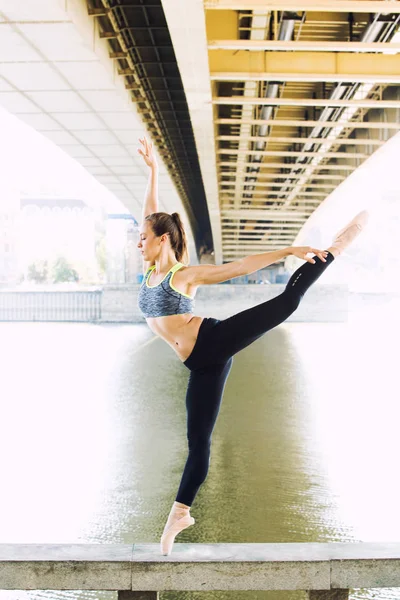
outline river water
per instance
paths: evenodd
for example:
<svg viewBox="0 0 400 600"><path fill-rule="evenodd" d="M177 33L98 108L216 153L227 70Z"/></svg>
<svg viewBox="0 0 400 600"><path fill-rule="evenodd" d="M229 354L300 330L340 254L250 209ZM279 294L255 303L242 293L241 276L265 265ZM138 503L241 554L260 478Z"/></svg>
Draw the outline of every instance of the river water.
<svg viewBox="0 0 400 600"><path fill-rule="evenodd" d="M394 306L392 313L370 308L351 317L348 323L284 323L235 356L213 437L210 471L191 508L196 524L176 537L176 543L362 542L400 541L398 455L400 404L397 381L399 321ZM2 493L0 497L0 543L158 543L181 478L187 452L185 394L189 372L166 344L153 336L146 325L103 325L72 323L0 323L0 356L2 371L0 437ZM163 592L160 599L243 599L288 600L305 597L302 592ZM0 599L77 598L116 599L115 592L65 591L1 591ZM352 598L400 598L397 589L352 590Z"/></svg>

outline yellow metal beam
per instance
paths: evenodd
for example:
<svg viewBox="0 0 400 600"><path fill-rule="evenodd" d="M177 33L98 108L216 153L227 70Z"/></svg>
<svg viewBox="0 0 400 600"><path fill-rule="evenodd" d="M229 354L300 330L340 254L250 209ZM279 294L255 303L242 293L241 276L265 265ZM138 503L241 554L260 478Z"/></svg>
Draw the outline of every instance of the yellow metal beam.
<svg viewBox="0 0 400 600"><path fill-rule="evenodd" d="M263 226L269 229L258 229L258 235L265 233L282 231L282 233L286 233L290 234L297 233L301 229L302 225L301 223L285 223L284 225L280 223L269 223ZM222 223L222 232L224 233L228 232L232 235L236 230L236 225L234 224ZM256 233L253 229L247 228L238 233L249 235L253 233ZM223 209L228 211L228 208L224 206Z"/></svg>
<svg viewBox="0 0 400 600"><path fill-rule="evenodd" d="M301 199L296 199L295 203L299 202L299 204L290 204L290 206L285 206L286 211L289 207L294 210L315 210L315 207L320 205L325 199L318 198L320 199L315 199L299 198ZM265 204L266 202L283 203L287 201L283 198L267 197L263 200L263 204L261 199L251 199L252 204L250 205L246 204L245 206L243 203L243 208L249 209L251 205L251 209L264 210L271 210L271 206ZM226 204L222 203L221 210L234 210L233 204ZM250 199L246 198L244 199L240 199L240 201L247 201ZM232 203L232 199L225 199L225 202L228 201ZM279 205L278 208L282 208Z"/></svg>
<svg viewBox="0 0 400 600"><path fill-rule="evenodd" d="M306 169L307 167L311 167L317 170L324 169L332 171L353 171L356 167L351 165L346 164L338 165L336 164L332 165L328 164L324 165L304 165L292 163L293 164L286 163L264 162L260 163L244 162L243 165L247 167L259 168L261 169L260 174L262 175L264 169L271 169L269 168L278 169ZM222 161L217 163L217 167L231 167L236 169L237 165L237 162ZM222 173L227 174L225 171Z"/></svg>
<svg viewBox="0 0 400 600"><path fill-rule="evenodd" d="M227 10L223 12L206 11L205 13L206 35L207 39L223 38L226 39L233 39L237 37L239 23L237 11Z"/></svg>
<svg viewBox="0 0 400 600"><path fill-rule="evenodd" d="M316 126L329 127L335 127L340 126L345 128L364 129L389 129L400 130L400 122L372 122L350 121L343 122L339 121L335 122L330 121L308 120L298 120L290 119L286 120L278 119L268 119L264 120L260 119L249 119L221 118L214 120L216 124L236 126L235 125L247 124L254 125L268 125L276 127L312 127Z"/></svg>
<svg viewBox="0 0 400 600"><path fill-rule="evenodd" d="M274 236L266 235L262 235L262 239L256 239L243 237L240 235L237 237L233 236L227 239L223 239L223 243L225 248L229 248L229 245L235 242L234 249L238 249L238 245L242 246L250 246L254 244L264 244L274 242L287 242L293 239L294 231L284 236L278 234ZM237 243L240 242L240 244Z"/></svg>
<svg viewBox="0 0 400 600"><path fill-rule="evenodd" d="M222 239L223 243L231 243L234 241L238 242L237 237L241 240L246 240L249 244L250 242L259 243L264 243L268 241L284 240L293 236L297 231L297 225L294 225L293 229L288 225L289 228L285 231L279 230L277 226L274 230L255 230L249 227L240 231L236 234L231 230L227 229L230 234L229 236L225 235ZM317 207L315 205L307 209L308 210L314 211ZM224 207L221 208L224 210L230 210ZM255 239L260 236L262 240ZM236 244L237 249L238 244Z"/></svg>
<svg viewBox="0 0 400 600"><path fill-rule="evenodd" d="M271 232L275 234L274 237L280 234L292 234L292 226L288 225L288 229L285 231L281 231L278 224L272 225L272 224L267 226L271 228ZM296 208L308 210L315 210L322 202L318 200L316 201L314 200L313 204L309 206L295 206L292 208L296 209ZM252 234L252 236L257 235L262 235L268 232L264 231L266 230L256 231L247 229L240 232L242 234L248 235ZM255 204L251 206L253 209L262 210L268 208L263 204ZM229 211L233 207L226 206L221 206L221 210ZM224 229L224 231L232 232L232 230ZM299 227L297 225L293 225L293 228ZM246 239L254 239L254 237L249 237Z"/></svg>
<svg viewBox="0 0 400 600"><path fill-rule="evenodd" d="M268 233L271 230L282 230L283 233L288 233L292 231L297 231L301 225L294 224L290 224L282 225L278 223L272 223L265 226L269 229L265 229L257 230L259 231L254 233L260 235L264 233ZM230 229L224 224L223 232L227 232L232 233L232 229ZM242 230L247 235L253 234L252 230ZM222 208L225 210L229 210L229 207L223 206ZM285 227L285 230L280 228Z"/></svg>
<svg viewBox="0 0 400 600"><path fill-rule="evenodd" d="M258 40L210 40L208 43L208 49L213 51L218 50L243 51L279 51L302 52L382 52L386 52L390 51L395 53L400 51L400 44L396 43L374 42L358 42L324 41L320 42L310 41L292 41Z"/></svg>
<svg viewBox="0 0 400 600"><path fill-rule="evenodd" d="M238 260L243 257L249 254L244 251L239 250L237 251L230 250L223 253L223 261L229 261ZM277 244L272 246L272 244L269 248L265 248L265 251L273 251L286 248L291 244L280 245ZM282 262L286 259L280 259L276 263Z"/></svg>
<svg viewBox="0 0 400 600"><path fill-rule="evenodd" d="M254 155L278 157L319 157L321 156L325 158L355 158L366 159L369 155L360 153L344 152L328 152L320 151L316 152L308 151L283 151L267 150L268 151L255 150L222 149L217 149L217 154L246 155Z"/></svg>
<svg viewBox="0 0 400 600"><path fill-rule="evenodd" d="M245 138L248 141L275 143L294 143L307 144L305 143L321 144L327 141L334 142L335 144L348 145L364 145L382 146L385 142L378 140L345 138L347 139L338 138L334 140L326 140L325 138L293 137L253 136L249 136ZM238 136L230 135L232 136L222 135L215 138L219 141L226 141L237 142L243 139L245 139Z"/></svg>
<svg viewBox="0 0 400 600"><path fill-rule="evenodd" d="M261 237L265 239L276 239L280 237L289 237L293 235L295 228L291 228L285 231L281 231L276 227L275 229L267 230L255 230L249 229L240 231L240 240L255 241L257 237ZM226 229L222 236L222 240L226 242L233 241L237 238L235 234L232 230ZM229 207L222 206L222 210L229 210ZM315 208L315 202L313 206L308 208L307 210L311 209L314 210ZM264 208L261 205L260 209Z"/></svg>
<svg viewBox="0 0 400 600"><path fill-rule="evenodd" d="M251 194L256 197L276 197L284 195L285 193L278 190L268 191L263 191L243 190L240 195ZM328 192L311 192L299 191L299 195L304 198L319 197L326 197L328 194ZM225 199L225 200L239 197L235 192L231 193L226 191L222 191L220 195L220 200ZM288 190L287 194L290 192Z"/></svg>
<svg viewBox="0 0 400 600"><path fill-rule="evenodd" d="M257 177L257 183L262 183L266 182L271 179L299 179L304 176L300 174L287 174L277 173L271 174L263 173L261 178L258 174L252 174ZM324 174L326 175L312 175L309 179L323 180L327 179L330 180L343 181L345 177L338 175ZM224 177L235 177L235 174L230 175L227 173L220 173L220 183L231 183ZM244 177L251 177L253 175L245 172Z"/></svg>
<svg viewBox="0 0 400 600"><path fill-rule="evenodd" d="M227 251L223 253L223 260L225 261L229 261L238 260L248 255L247 253L240 250L236 251ZM277 245L272 245L268 248L266 248L266 251L272 251L281 249L286 248L290 245L289 244L283 245ZM277 264L284 261L286 259L281 259L275 262Z"/></svg>
<svg viewBox="0 0 400 600"><path fill-rule="evenodd" d="M277 182L273 181L263 182L253 182L239 181L239 189L247 193L247 192L252 190L243 189L250 186L256 189L277 188L286 188L296 187L298 184L294 181L287 184L287 178L285 178L285 181ZM304 182L301 187L305 187L315 189L335 189L339 185L336 183L317 183L313 184ZM222 182L220 185L220 191L233 191L234 187L237 182Z"/></svg>
<svg viewBox="0 0 400 600"><path fill-rule="evenodd" d="M240 235L235 244L234 245L235 239L232 239L223 241L225 251L226 250L238 250L238 242L240 242L240 246L248 247L254 247L254 249L261 249L266 246L269 246L273 243L284 243L289 240L293 238L293 234L282 237L277 236L271 238L268 236L263 237L263 239L258 239L244 240Z"/></svg>
<svg viewBox="0 0 400 600"><path fill-rule="evenodd" d="M243 52L234 52L227 50L214 50L208 52L210 73L239 74L251 75L255 77L263 76L267 80L284 81L285 74L289 77L299 77L300 81L303 75L306 81L308 76L320 80L323 75L351 78L352 75L359 78L364 76L369 77L400 76L400 54L372 54L345 52L265 52L261 51ZM391 48L392 44L386 44L387 51ZM241 77L236 80L240 81Z"/></svg>
<svg viewBox="0 0 400 600"><path fill-rule="evenodd" d="M223 250L231 252L232 251L242 252L245 251L259 251L260 253L265 250L268 251L272 248L280 247L280 242L285 243L285 241L289 242L289 238L283 239L277 239L275 243L270 240L265 240L265 243L261 240L256 240L253 242L243 242L240 237L237 241L240 242L240 250L238 247L238 243L234 244L230 243L223 244ZM287 247L290 245L286 242L286 246L282 247ZM294 239L292 235L290 239Z"/></svg>
<svg viewBox="0 0 400 600"><path fill-rule="evenodd" d="M297 187L297 183L273 182L266 183L250 182L243 182L240 187L243 192L248 193L253 191L251 190L247 190L243 188L248 186L255 187L256 190L262 189L277 188L292 188ZM310 184L305 182L301 187L307 187L307 189L336 189L337 184ZM230 191L235 188L235 184L222 183L220 186L220 190L224 192L226 191Z"/></svg>
<svg viewBox="0 0 400 600"><path fill-rule="evenodd" d="M221 210L221 217L224 219L242 219L244 218L258 220L265 220L278 221L285 220L293 222L300 222L304 221L304 218L308 217L308 213L303 213L292 211L270 210L266 209L264 210L240 209L238 210Z"/></svg>
<svg viewBox="0 0 400 600"><path fill-rule="evenodd" d="M290 242L293 238L294 232L286 235L266 236L261 239L257 239L245 238L240 235L237 237L231 237L223 241L224 249L228 250L232 248L237 250L238 246L242 247L257 245L270 244L274 242L286 242L284 243Z"/></svg>
<svg viewBox="0 0 400 600"><path fill-rule="evenodd" d="M307 200L309 201L302 201L301 205L292 206L291 208L295 209L308 210L315 210L315 208L321 204L321 200L311 200L313 201ZM264 204L252 204L251 209L264 210L269 207ZM232 209L232 206L226 205L222 205L220 210L228 210ZM276 231L272 231L273 234L278 234L282 232ZM248 235L252 232L246 229L245 232ZM256 230L253 235L260 235ZM292 233L289 231L285 231L282 233ZM278 226L273 229L278 230ZM247 239L253 239L252 237ZM229 228L227 231L229 232ZM273 227L273 225L270 226Z"/></svg>
<svg viewBox="0 0 400 600"><path fill-rule="evenodd" d="M269 241L290 239L293 237L294 231L290 231L283 235L279 234L279 232L276 232L275 235L270 235L270 233L262 233L258 232L257 236L252 236L248 237L241 235L242 231L241 231L239 236L239 240L242 241L261 243L264 241ZM238 241L237 237L232 235L233 236L223 238L223 243L236 242L236 249L237 247L237 241ZM261 240L257 240L256 237L261 237Z"/></svg>
<svg viewBox="0 0 400 600"><path fill-rule="evenodd" d="M286 229L279 233L279 225L276 223L272 223L271 225L267 225L268 230L265 229L257 231L249 229L241 231L242 236L251 236L247 239L253 239L253 237L265 233L279 234L280 233L284 234L290 233L299 226L295 224L288 225ZM289 207L292 209L307 209L312 208L321 203L319 200L302 200L298 205ZM258 200L258 203L251 204L251 209L264 210L272 208L267 206L264 203L260 203ZM225 238L235 233L232 230L225 226L223 234ZM222 204L221 210L231 211L233 206ZM247 206L243 208L249 208L249 204Z"/></svg>
<svg viewBox="0 0 400 600"><path fill-rule="evenodd" d="M253 240L254 241L256 237L258 237L273 238L289 236L293 235L293 231L286 231L282 232L278 231L267 231L263 230L259 231L257 230L253 232L250 230L243 230L240 234L240 239L249 241ZM237 238L231 233L229 234L223 234L222 237L223 241L233 241Z"/></svg>
<svg viewBox="0 0 400 600"><path fill-rule="evenodd" d="M272 243L287 243L289 246L289 242L293 239L294 234L292 233L285 236L265 236L261 239L246 239L239 235L238 238L232 237L226 240L223 240L223 246L224 250L238 249L238 246L243 247L254 247L254 249L261 249L265 247L265 245L269 245Z"/></svg>
<svg viewBox="0 0 400 600"><path fill-rule="evenodd" d="M204 0L204 5L205 9L218 10L256 10L285 11L302 12L306 11L311 12L340 12L369 13L400 14L400 1L385 2L384 0L278 0Z"/></svg>
<svg viewBox="0 0 400 600"><path fill-rule="evenodd" d="M212 103L218 105L248 105L289 106L299 106L324 107L328 106L333 107L344 107L355 106L359 108L379 108L383 109L388 108L400 108L400 100L377 100L367 99L363 100L337 99L328 98L324 99L296 98L256 98L240 96L233 96L231 97L214 97Z"/></svg>
<svg viewBox="0 0 400 600"><path fill-rule="evenodd" d="M334 83L338 82L343 83L363 83L386 84L400 84L400 75L390 74L383 75L380 73L376 73L374 69L370 74L362 73L356 73L350 74L338 73L334 74L323 72L316 73L270 72L263 72L257 73L236 71L232 72L227 71L223 72L213 71L210 75L211 81L228 82L239 82L250 81L254 82L263 81L267 81L311 83L325 82Z"/></svg>
<svg viewBox="0 0 400 600"><path fill-rule="evenodd" d="M314 210L318 206L321 204L321 200L312 200L308 199L302 200L300 198L299 202L296 198L296 204L291 205L291 208L296 209L310 209ZM251 208L260 210L268 208L265 203L256 203L252 202ZM260 232L248 230L244 230L247 235L261 235L266 230L262 230L260 234ZM233 207L229 205L222 205L220 210L229 210ZM278 226L272 224L267 226L278 230ZM281 202L284 200L279 200L273 199L274 203L275 201ZM286 230L282 233L288 233ZM229 228L225 230L229 232ZM280 233L274 231L272 233Z"/></svg>

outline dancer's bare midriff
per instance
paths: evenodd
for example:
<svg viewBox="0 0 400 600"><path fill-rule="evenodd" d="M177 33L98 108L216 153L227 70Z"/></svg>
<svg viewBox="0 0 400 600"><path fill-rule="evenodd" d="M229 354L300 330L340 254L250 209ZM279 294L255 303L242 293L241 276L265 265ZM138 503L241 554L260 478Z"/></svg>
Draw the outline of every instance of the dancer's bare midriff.
<svg viewBox="0 0 400 600"><path fill-rule="evenodd" d="M193 349L197 339L199 329L204 317L196 316L188 313L186 314L172 315L168 316L149 318L146 319L147 323L152 331L171 346L183 363L189 356Z"/></svg>

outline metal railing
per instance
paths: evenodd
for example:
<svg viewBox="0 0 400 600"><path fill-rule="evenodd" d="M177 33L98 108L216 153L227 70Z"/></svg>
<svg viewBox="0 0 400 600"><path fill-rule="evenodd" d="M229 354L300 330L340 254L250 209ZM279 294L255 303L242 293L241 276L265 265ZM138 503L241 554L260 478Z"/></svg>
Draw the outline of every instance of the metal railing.
<svg viewBox="0 0 400 600"><path fill-rule="evenodd" d="M6 590L101 590L118 591L118 600L157 600L160 591L259 590L307 590L310 600L347 600L351 588L377 588L400 587L400 543L253 543L247 544L235 543L231 544L175 544L171 556L161 556L159 544L114 545L110 544L0 544L0 588Z"/></svg>
<svg viewBox="0 0 400 600"><path fill-rule="evenodd" d="M81 321L85 322L99 321L101 317L101 308L102 290L83 291L0 291L0 321Z"/></svg>

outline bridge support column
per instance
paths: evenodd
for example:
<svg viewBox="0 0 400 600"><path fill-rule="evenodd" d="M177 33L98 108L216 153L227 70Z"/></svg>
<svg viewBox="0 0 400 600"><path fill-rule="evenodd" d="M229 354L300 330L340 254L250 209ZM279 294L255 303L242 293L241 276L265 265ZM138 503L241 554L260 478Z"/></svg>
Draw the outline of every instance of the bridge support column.
<svg viewBox="0 0 400 600"><path fill-rule="evenodd" d="M308 600L348 600L349 593L349 589L333 589L329 590L308 590Z"/></svg>
<svg viewBox="0 0 400 600"><path fill-rule="evenodd" d="M137 591L118 591L118 600L159 600L159 592L155 591L147 591L143 592Z"/></svg>

